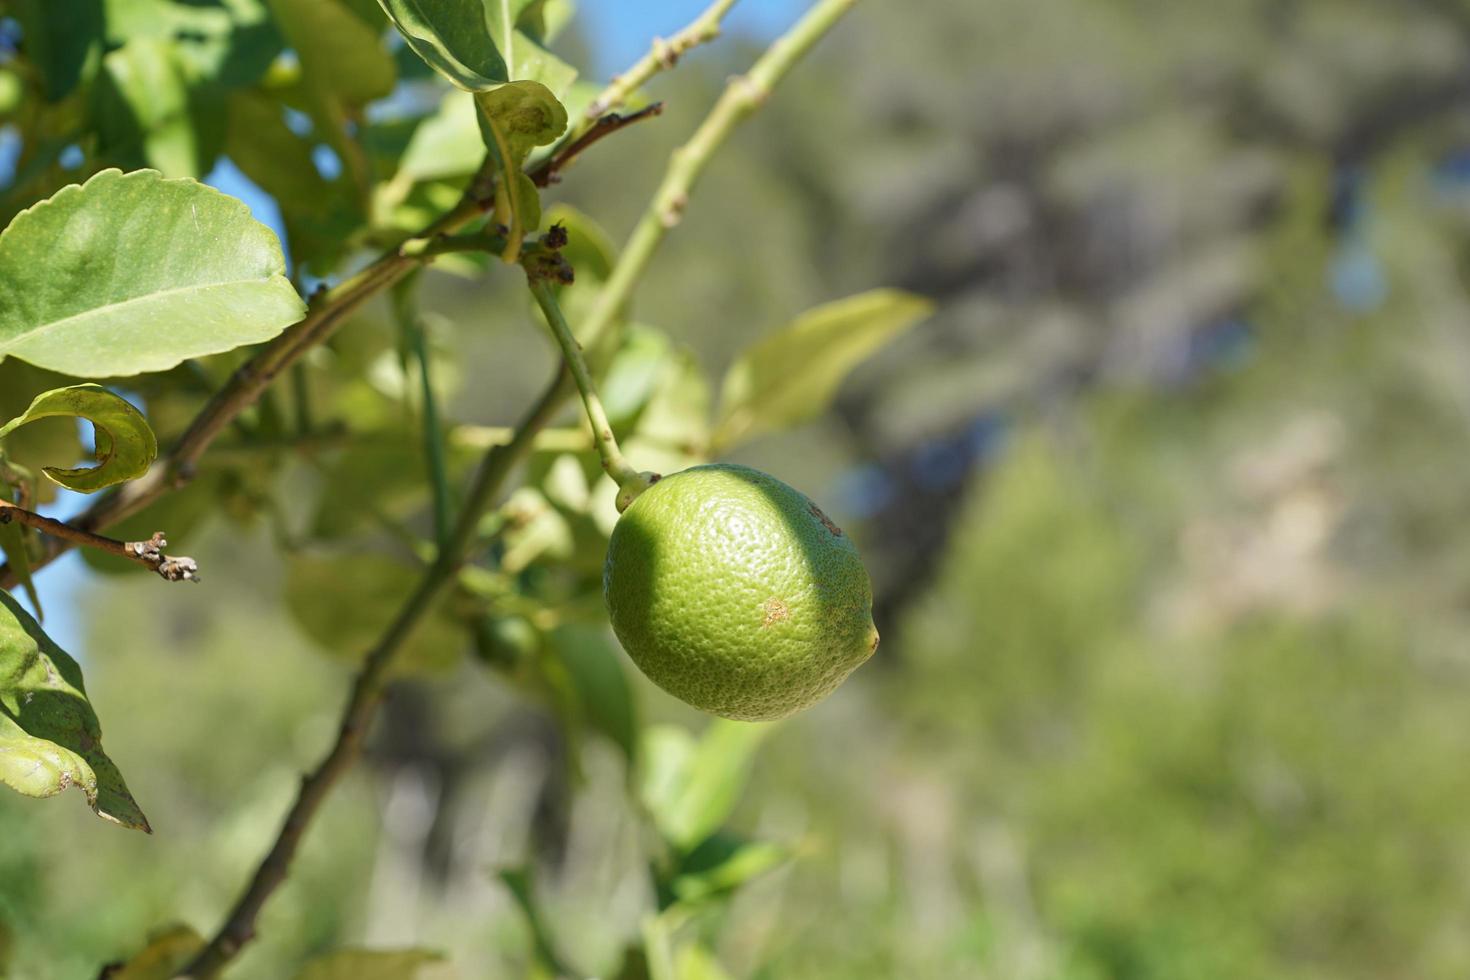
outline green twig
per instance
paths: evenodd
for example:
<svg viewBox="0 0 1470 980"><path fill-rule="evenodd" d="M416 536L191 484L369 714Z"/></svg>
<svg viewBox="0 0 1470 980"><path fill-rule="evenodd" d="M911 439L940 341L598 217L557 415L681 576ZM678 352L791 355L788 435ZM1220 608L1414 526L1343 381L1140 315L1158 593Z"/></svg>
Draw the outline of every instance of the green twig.
<svg viewBox="0 0 1470 980"><path fill-rule="evenodd" d="M592 438L605 472L621 487L627 487L645 478L622 455L580 347L557 302L550 283L528 272L530 290L545 316L579 392L592 430Z"/></svg>
<svg viewBox="0 0 1470 980"><path fill-rule="evenodd" d="M719 36L722 21L737 0L716 0L693 21L669 39L656 38L649 52L631 67L613 79L605 89L588 105L574 131L579 134L590 126L602 114L623 104L629 96L659 72L673 67L683 53L694 47L712 41Z"/></svg>

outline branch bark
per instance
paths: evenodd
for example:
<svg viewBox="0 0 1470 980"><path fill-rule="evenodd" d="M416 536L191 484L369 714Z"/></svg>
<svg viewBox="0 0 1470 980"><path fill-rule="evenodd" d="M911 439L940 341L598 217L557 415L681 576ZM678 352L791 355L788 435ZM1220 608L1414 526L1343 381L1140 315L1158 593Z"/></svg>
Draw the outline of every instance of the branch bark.
<svg viewBox="0 0 1470 980"><path fill-rule="evenodd" d="M125 542L106 537L39 514L0 498L0 524L15 522L25 525L59 540L105 552L149 568L167 581L199 581L198 566L193 558L165 556L162 549L168 545L163 532L157 532L147 541Z"/></svg>

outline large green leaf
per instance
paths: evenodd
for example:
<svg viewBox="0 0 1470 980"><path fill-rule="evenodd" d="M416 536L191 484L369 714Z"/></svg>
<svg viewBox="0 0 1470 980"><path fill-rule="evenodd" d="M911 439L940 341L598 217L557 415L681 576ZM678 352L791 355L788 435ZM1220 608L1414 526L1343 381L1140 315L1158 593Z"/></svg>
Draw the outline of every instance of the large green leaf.
<svg viewBox="0 0 1470 980"><path fill-rule="evenodd" d="M765 432L791 426L815 417L829 405L843 379L857 364L932 312L930 301L897 290L874 290L813 308L742 354L730 368L723 383L721 411L714 440L716 452L729 448L733 443Z"/></svg>
<svg viewBox="0 0 1470 980"><path fill-rule="evenodd" d="M419 949L397 950L375 950L347 949L333 952L313 959L297 975L297 980L450 980L455 974L441 954Z"/></svg>
<svg viewBox="0 0 1470 980"><path fill-rule="evenodd" d="M280 245L272 231L253 219L244 203L191 180L167 180L155 171L122 172L108 169L20 213L0 235L0 358L11 355L37 365L84 377L119 376L166 369L186 359L268 340L304 314L305 306L287 279Z"/></svg>
<svg viewBox="0 0 1470 980"><path fill-rule="evenodd" d="M0 781L26 796L41 798L55 795L72 786L80 787L97 815L130 828L151 832L148 821L127 788L121 773L102 750L100 723L87 699L79 665L53 642L7 592L0 590Z"/></svg>
<svg viewBox="0 0 1470 980"><path fill-rule="evenodd" d="M480 0L378 0L383 8L415 53L454 84L469 91L483 91L509 80L507 64L489 31L490 4Z"/></svg>
<svg viewBox="0 0 1470 980"><path fill-rule="evenodd" d="M96 466L88 468L44 467L43 472L55 482L77 492L90 493L143 475L157 456L157 441L144 416L126 400L97 385L86 384L51 390L38 395L23 414L0 426L0 441L19 427L42 418L55 417L82 417L93 424Z"/></svg>

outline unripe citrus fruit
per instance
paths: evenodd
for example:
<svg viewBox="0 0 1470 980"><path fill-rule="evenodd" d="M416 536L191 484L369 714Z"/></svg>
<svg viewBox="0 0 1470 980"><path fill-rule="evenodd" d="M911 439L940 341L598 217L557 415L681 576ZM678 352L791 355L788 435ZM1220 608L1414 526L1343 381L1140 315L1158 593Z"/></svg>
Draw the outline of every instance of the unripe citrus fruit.
<svg viewBox="0 0 1470 980"><path fill-rule="evenodd" d="M634 499L613 530L604 569L604 593L614 631L634 662L654 683L697 708L730 718L755 721L783 717L821 700L875 651L879 639L871 617L871 583L853 543L809 498L773 477L745 466L718 464L692 467L658 481Z"/></svg>

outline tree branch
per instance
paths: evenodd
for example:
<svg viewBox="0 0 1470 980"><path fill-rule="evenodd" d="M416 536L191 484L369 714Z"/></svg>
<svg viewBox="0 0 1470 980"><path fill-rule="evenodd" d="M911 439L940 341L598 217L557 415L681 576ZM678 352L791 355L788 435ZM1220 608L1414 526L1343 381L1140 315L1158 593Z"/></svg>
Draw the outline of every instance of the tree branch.
<svg viewBox="0 0 1470 980"><path fill-rule="evenodd" d="M198 566L194 559L186 557L173 557L163 554L162 549L168 545L163 532L156 532L148 541L124 542L103 536L39 514L0 498L0 525L14 521L61 540L102 551L134 562L150 569L168 581L199 581Z"/></svg>
<svg viewBox="0 0 1470 980"><path fill-rule="evenodd" d="M631 234L583 327L582 343L589 346L597 341L626 303L666 233L677 224L688 202L689 194L711 158L737 125L762 105L790 70L857 0L820 0L785 34L776 40L761 56L746 75L733 77L711 111L688 141L673 152L663 178L650 203ZM706 12L705 18L718 9L721 16L729 5L717 3Z"/></svg>
<svg viewBox="0 0 1470 980"><path fill-rule="evenodd" d="M631 67L615 77L584 111L579 128L583 127L608 111L621 105L634 92L660 71L671 69L685 52L699 45L712 41L719 36L721 22L737 0L716 0L692 22L669 39L655 38L649 52Z"/></svg>
<svg viewBox="0 0 1470 980"><path fill-rule="evenodd" d="M300 790L272 846L217 934L180 975L198 980L213 980L255 935L255 921L268 898L284 883L305 831L329 793L355 760L382 697L388 666L448 585L455 581L481 517L493 501L512 469L530 447L537 432L552 419L568 388L566 372L560 370L516 429L510 443L491 448L484 456L463 509L447 543L379 641L368 654L353 683L334 744L316 768L302 780Z"/></svg>
<svg viewBox="0 0 1470 980"><path fill-rule="evenodd" d="M546 187L559 181L561 172L569 166L584 150L610 134L639 121L662 114L663 102L655 102L635 112L627 114L610 113L599 117L581 134L556 151L544 164L536 169L530 177L537 187Z"/></svg>

